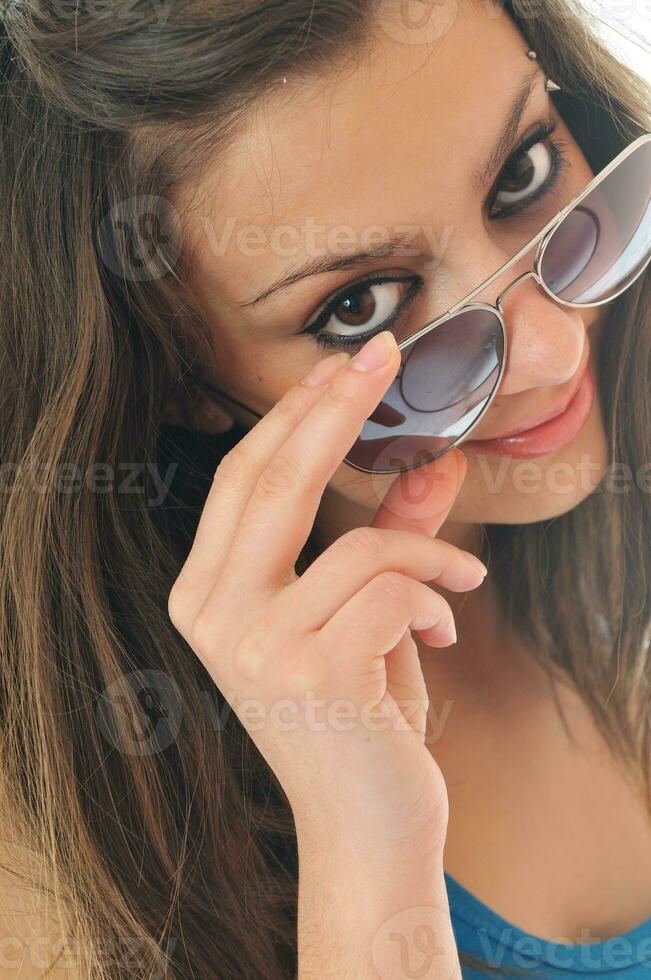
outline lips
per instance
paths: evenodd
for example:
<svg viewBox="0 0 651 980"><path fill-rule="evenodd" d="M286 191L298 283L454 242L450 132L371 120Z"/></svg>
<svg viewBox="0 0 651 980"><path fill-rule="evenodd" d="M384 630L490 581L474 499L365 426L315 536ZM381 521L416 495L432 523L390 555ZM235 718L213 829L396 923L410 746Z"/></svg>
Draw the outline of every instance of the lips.
<svg viewBox="0 0 651 980"><path fill-rule="evenodd" d="M588 364L590 352L590 345L586 335L584 345L582 363L574 376L572 389L559 405L547 410L546 412L531 416L514 427L501 433L471 440L475 442L490 441L517 435L551 420L565 411L582 383Z"/></svg>
<svg viewBox="0 0 651 980"><path fill-rule="evenodd" d="M514 435L497 439L464 443L467 450L481 454L491 454L504 455L524 459L534 459L560 450L578 436L590 416L595 399L595 383L589 361L579 386L564 412L545 422Z"/></svg>

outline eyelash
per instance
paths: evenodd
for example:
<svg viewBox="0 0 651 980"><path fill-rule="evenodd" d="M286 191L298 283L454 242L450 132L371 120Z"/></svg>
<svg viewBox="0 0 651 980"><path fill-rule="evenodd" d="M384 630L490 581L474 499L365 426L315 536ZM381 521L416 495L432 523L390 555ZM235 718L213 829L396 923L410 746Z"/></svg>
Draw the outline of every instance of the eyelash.
<svg viewBox="0 0 651 980"><path fill-rule="evenodd" d="M506 218L528 210L532 205L551 191L555 186L561 174L569 166L569 161L563 150L566 145L565 140L551 138L558 125L558 121L551 116L537 125L534 131L527 137L523 141L505 163L502 172L506 169L508 165L519 160L534 146L547 140L551 155L551 168L550 173L546 181L526 199L503 209L497 214L493 216L493 220L502 220ZM489 205L493 202L495 194L491 194Z"/></svg>
<svg viewBox="0 0 651 980"><path fill-rule="evenodd" d="M301 331L298 335L311 334L321 347L332 350L359 348L376 334L390 328L399 318L406 306L425 284L420 276L402 277L386 275L371 275L351 284L330 299L315 321ZM370 286L391 282L405 282L411 285L393 313L372 331L352 337L319 332L342 302L352 294L359 292ZM516 162L538 143L547 139L551 155L551 167L549 177L529 197L513 204L492 216L492 221L503 220L528 211L533 203L537 202L553 191L562 173L570 163L563 150L567 141L550 138L559 124L552 116L538 125L534 131L517 147L502 168L502 173L509 164ZM491 193L489 203L490 208L497 191Z"/></svg>

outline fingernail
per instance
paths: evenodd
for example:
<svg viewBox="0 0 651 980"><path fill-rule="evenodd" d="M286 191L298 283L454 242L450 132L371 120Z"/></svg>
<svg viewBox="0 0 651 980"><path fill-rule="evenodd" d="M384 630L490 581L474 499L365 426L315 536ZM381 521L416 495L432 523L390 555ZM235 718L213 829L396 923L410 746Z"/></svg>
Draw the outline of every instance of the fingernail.
<svg viewBox="0 0 651 980"><path fill-rule="evenodd" d="M448 628L446 631L446 635L449 637L447 645L454 645L457 641L457 632L455 623L453 618L448 624Z"/></svg>
<svg viewBox="0 0 651 980"><path fill-rule="evenodd" d="M343 364L351 360L350 355L344 352L338 352L334 355L321 359L301 381L300 383L307 386L317 386L326 382L336 373Z"/></svg>
<svg viewBox="0 0 651 980"><path fill-rule="evenodd" d="M485 565L478 559L472 555L468 555L468 562L470 566L474 568L485 577L488 571Z"/></svg>
<svg viewBox="0 0 651 980"><path fill-rule="evenodd" d="M388 363L396 347L395 337L390 331L385 330L370 339L352 359L350 365L352 369L365 372L377 369Z"/></svg>

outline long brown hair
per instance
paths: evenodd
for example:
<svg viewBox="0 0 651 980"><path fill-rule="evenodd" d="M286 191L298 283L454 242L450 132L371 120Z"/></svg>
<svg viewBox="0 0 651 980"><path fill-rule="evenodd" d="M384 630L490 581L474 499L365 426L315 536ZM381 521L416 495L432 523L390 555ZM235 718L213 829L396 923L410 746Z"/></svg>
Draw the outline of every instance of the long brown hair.
<svg viewBox="0 0 651 980"><path fill-rule="evenodd" d="M31 859L5 868L43 895L76 954L80 976L115 980L157 977L279 980L295 974L296 869L291 811L277 781L198 660L168 620L167 597L188 550L216 464L244 430L210 436L163 424L163 406L191 386L192 370L204 355L207 332L184 292L184 261L170 189L208 151L234 140L248 109L279 74L312 74L360 59L373 36L375 3L362 0L192 0L137 0L120 8L103 0L12 0L0 25L0 366L2 499L0 590L0 779L6 843L19 842ZM611 744L648 796L651 509L648 494L635 480L627 493L597 492L555 521L485 528L491 568L505 616L529 637L543 661L561 665L580 689ZM561 89L556 103L595 172L649 125L649 88L595 37L577 0L511 0L506 8ZM651 456L651 307L648 273L612 305L617 341L604 344L599 380L612 458L638 471Z"/></svg>

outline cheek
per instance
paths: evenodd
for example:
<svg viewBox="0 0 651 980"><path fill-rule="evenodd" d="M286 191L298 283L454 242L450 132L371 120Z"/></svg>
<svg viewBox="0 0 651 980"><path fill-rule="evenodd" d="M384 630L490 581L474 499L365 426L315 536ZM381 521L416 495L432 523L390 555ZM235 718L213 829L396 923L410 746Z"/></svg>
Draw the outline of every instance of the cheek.
<svg viewBox="0 0 651 980"><path fill-rule="evenodd" d="M265 414L320 361L336 353L338 348L331 349L320 346L310 337L291 333L291 326L282 328L264 324L257 326L249 324L224 327L211 324L213 350L211 372L215 384L261 414Z"/></svg>
<svg viewBox="0 0 651 980"><path fill-rule="evenodd" d="M241 328L239 338L230 332L213 330L214 344L214 354L212 372L216 385L263 415L294 385L302 378L319 359L310 349L309 344L293 346L282 340L261 339L257 341L241 337L242 333L253 328Z"/></svg>

